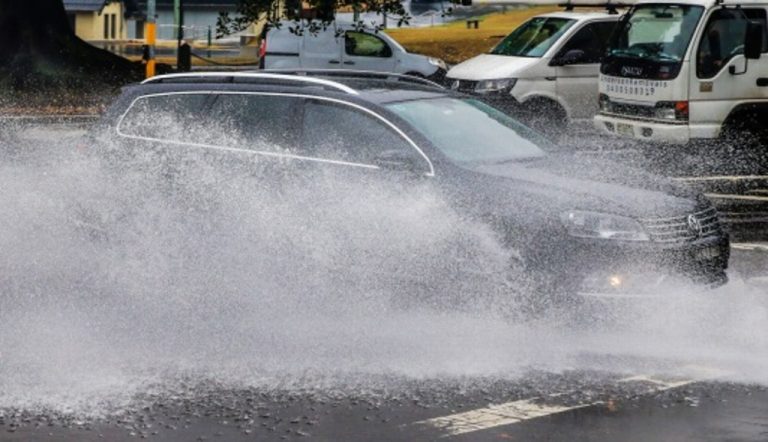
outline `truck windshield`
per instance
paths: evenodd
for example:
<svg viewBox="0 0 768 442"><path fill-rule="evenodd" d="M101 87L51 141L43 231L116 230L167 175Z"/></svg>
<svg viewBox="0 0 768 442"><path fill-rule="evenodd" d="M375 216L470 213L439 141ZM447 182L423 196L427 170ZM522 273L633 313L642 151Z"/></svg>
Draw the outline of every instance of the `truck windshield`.
<svg viewBox="0 0 768 442"><path fill-rule="evenodd" d="M523 160L541 157L546 155L542 147L552 147L550 143L536 133L500 111L477 100L443 97L441 98L423 99L392 103L387 105L390 110L410 123L448 157L452 160L460 163L481 164Z"/></svg>
<svg viewBox="0 0 768 442"><path fill-rule="evenodd" d="M489 54L511 56L534 57L542 57L546 52L567 30L576 21L570 19L551 17L536 17L525 23L519 27L505 38L496 46L490 52Z"/></svg>
<svg viewBox="0 0 768 442"><path fill-rule="evenodd" d="M684 57L696 26L702 16L703 8L699 6L676 4L651 4L638 6L632 10L627 18L621 21L609 47L608 56L615 56L641 59L658 62L680 62Z"/></svg>

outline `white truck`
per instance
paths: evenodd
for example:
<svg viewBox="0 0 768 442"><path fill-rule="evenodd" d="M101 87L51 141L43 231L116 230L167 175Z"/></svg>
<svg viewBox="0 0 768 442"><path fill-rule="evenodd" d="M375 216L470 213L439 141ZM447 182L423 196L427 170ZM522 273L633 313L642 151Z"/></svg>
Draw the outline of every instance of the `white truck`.
<svg viewBox="0 0 768 442"><path fill-rule="evenodd" d="M768 14L768 0L640 0L622 18L608 46L608 50L602 63L599 81L599 113L594 119L595 126L601 131L631 138L667 144L684 144L716 139L737 140L746 137L751 141L768 139L768 37L766 33L766 18Z"/></svg>
<svg viewBox="0 0 768 442"><path fill-rule="evenodd" d="M448 72L446 81L453 89L482 97L497 106L511 112L533 127L545 133L560 134L567 123L580 122L589 126L598 109L597 99L599 67L607 42L613 31L619 18L614 8L607 11L572 11L574 5L568 5L567 10L538 15L530 19L512 32L487 53L479 55L451 68ZM585 5L595 9L599 5Z"/></svg>

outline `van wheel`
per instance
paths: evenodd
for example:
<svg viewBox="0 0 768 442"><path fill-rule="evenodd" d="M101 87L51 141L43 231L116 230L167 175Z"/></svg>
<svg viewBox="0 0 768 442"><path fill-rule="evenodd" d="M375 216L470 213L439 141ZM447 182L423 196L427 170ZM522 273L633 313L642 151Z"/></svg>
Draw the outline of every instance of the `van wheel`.
<svg viewBox="0 0 768 442"><path fill-rule="evenodd" d="M557 103L552 100L543 98L534 98L523 103L523 114L522 119L524 123L533 129L544 135L551 140L556 142L559 141L567 129L567 115L564 109Z"/></svg>

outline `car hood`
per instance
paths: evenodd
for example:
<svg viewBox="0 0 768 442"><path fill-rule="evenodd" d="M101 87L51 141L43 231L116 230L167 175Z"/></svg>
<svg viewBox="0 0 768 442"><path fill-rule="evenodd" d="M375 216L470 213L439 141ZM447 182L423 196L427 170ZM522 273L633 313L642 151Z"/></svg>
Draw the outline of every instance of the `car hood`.
<svg viewBox="0 0 768 442"><path fill-rule="evenodd" d="M475 81L479 80L503 78L517 78L519 73L542 60L540 58L507 56L487 54L482 54L455 66L450 69L447 75L450 78L464 80L471 80Z"/></svg>
<svg viewBox="0 0 768 442"><path fill-rule="evenodd" d="M526 201L535 205L538 211L586 210L610 213L638 218L658 218L671 217L693 212L702 202L697 193L671 181L640 170L603 160L578 158L570 155L553 155L531 161L478 166L473 171L484 176L479 181L504 179L502 199L509 202L509 210L519 210L518 204L526 205ZM499 187L486 182L479 185L489 190ZM508 205L494 198L494 204Z"/></svg>

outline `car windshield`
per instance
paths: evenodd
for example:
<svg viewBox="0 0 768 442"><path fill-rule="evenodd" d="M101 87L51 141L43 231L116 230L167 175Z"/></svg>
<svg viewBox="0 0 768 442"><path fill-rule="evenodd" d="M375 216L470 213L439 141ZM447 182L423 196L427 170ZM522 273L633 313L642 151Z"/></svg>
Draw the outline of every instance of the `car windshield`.
<svg viewBox="0 0 768 442"><path fill-rule="evenodd" d="M668 61L682 61L696 26L703 12L703 8L699 6L668 4L641 5L634 9L627 18L620 23L609 49L609 56L619 56L663 62Z"/></svg>
<svg viewBox="0 0 768 442"><path fill-rule="evenodd" d="M477 100L444 97L432 99L424 99L394 103L387 105L389 109L410 123L447 156L452 160L461 163L472 163L481 164L514 161L542 157L545 153L541 146L550 145L544 138L505 114Z"/></svg>
<svg viewBox="0 0 768 442"><path fill-rule="evenodd" d="M576 21L570 19L550 17L536 17L523 24L505 38L496 46L490 52L489 54L511 56L536 57L542 57L546 52L566 31Z"/></svg>

